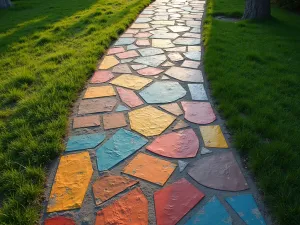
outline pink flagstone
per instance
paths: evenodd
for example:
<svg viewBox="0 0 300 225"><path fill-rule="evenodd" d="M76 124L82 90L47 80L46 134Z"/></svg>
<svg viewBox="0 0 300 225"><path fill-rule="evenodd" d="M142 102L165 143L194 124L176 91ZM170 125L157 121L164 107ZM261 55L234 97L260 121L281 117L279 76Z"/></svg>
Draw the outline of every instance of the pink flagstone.
<svg viewBox="0 0 300 225"><path fill-rule="evenodd" d="M208 102L188 102L182 101L184 102L181 102L183 108L185 112L184 118L189 121L194 123L201 124L207 124L211 123L216 120L216 117L214 113L210 103Z"/></svg>
<svg viewBox="0 0 300 225"><path fill-rule="evenodd" d="M110 48L107 53L107 55L109 55L123 52L126 50L122 47L113 47L115 48Z"/></svg>
<svg viewBox="0 0 300 225"><path fill-rule="evenodd" d="M135 35L135 37L140 38L146 38L152 35L151 33L147 32L141 32L143 33L139 33Z"/></svg>
<svg viewBox="0 0 300 225"><path fill-rule="evenodd" d="M198 151L199 147L199 141L195 133L192 129L186 129L178 132L174 132L157 137L146 149L150 151L160 155L172 158L188 158L195 157Z"/></svg>
<svg viewBox="0 0 300 225"><path fill-rule="evenodd" d="M139 56L139 55L135 50L132 50L124 52L117 54L116 54L118 58L123 59L131 58Z"/></svg>
<svg viewBox="0 0 300 225"><path fill-rule="evenodd" d="M103 83L108 81L114 77L113 73L109 71L99 70L97 71L95 71L95 72L91 79L90 83Z"/></svg>
<svg viewBox="0 0 300 225"><path fill-rule="evenodd" d="M143 102L134 92L134 91L119 87L117 87L117 92L118 92L121 99L125 104L132 108L143 104Z"/></svg>
<svg viewBox="0 0 300 225"><path fill-rule="evenodd" d="M157 69L159 68L150 67L146 67L148 68L144 68L137 71L140 75L150 76L154 76L164 71L165 70Z"/></svg>
<svg viewBox="0 0 300 225"><path fill-rule="evenodd" d="M149 40L137 40L136 43L138 46L149 46L150 44Z"/></svg>

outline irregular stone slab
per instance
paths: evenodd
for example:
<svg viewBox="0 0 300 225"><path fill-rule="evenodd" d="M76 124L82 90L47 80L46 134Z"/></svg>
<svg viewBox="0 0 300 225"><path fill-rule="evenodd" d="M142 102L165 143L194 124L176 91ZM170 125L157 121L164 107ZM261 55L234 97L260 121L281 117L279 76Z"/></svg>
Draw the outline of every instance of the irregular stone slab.
<svg viewBox="0 0 300 225"><path fill-rule="evenodd" d="M183 47L178 47L170 48L164 49L168 52L186 52L186 46L181 46Z"/></svg>
<svg viewBox="0 0 300 225"><path fill-rule="evenodd" d="M205 89L203 84L188 84L189 89L191 94L192 99L195 100L208 100Z"/></svg>
<svg viewBox="0 0 300 225"><path fill-rule="evenodd" d="M113 72L116 73L131 73L131 71L127 64L122 64L118 65L113 68Z"/></svg>
<svg viewBox="0 0 300 225"><path fill-rule="evenodd" d="M144 10L141 14L142 15L150 15L154 14L154 12L149 10L148 12L148 10Z"/></svg>
<svg viewBox="0 0 300 225"><path fill-rule="evenodd" d="M74 221L73 219L72 221L72 219L61 216L56 216L58 217L49 218L44 221L44 225L76 225Z"/></svg>
<svg viewBox="0 0 300 225"><path fill-rule="evenodd" d="M130 131L121 128L106 142L96 150L97 164L99 171L103 171L111 169L113 167L131 155L143 146L148 142L148 140Z"/></svg>
<svg viewBox="0 0 300 225"><path fill-rule="evenodd" d="M166 39L152 39L152 45L153 47L162 48L170 48L176 46L170 41L172 40Z"/></svg>
<svg viewBox="0 0 300 225"><path fill-rule="evenodd" d="M179 54L181 53L176 52L168 54L168 56L170 60L175 62L180 61L182 61L184 58Z"/></svg>
<svg viewBox="0 0 300 225"><path fill-rule="evenodd" d="M91 127L100 126L100 116L98 115L94 115L92 116L76 117L74 118L73 123L73 128L76 129L76 128Z"/></svg>
<svg viewBox="0 0 300 225"><path fill-rule="evenodd" d="M117 99L113 97L106 97L104 98L97 99L83 100L81 101L79 107L78 114L99 113L97 112L107 112L112 111L115 106L117 102Z"/></svg>
<svg viewBox="0 0 300 225"><path fill-rule="evenodd" d="M123 38L124 37L133 37L133 34L126 34L126 33L120 36Z"/></svg>
<svg viewBox="0 0 300 225"><path fill-rule="evenodd" d="M142 69L148 67L146 65L138 64L134 65L131 65L132 69L137 70Z"/></svg>
<svg viewBox="0 0 300 225"><path fill-rule="evenodd" d="M106 137L104 133L95 133L93 134L87 134L75 136L71 136L68 141L67 144L65 152L66 151L76 151L81 150L94 148L102 142L105 138Z"/></svg>
<svg viewBox="0 0 300 225"><path fill-rule="evenodd" d="M136 34L135 37L140 38L147 38L151 36L153 34L146 32L143 32Z"/></svg>
<svg viewBox="0 0 300 225"><path fill-rule="evenodd" d="M196 38L178 38L172 42L175 44L182 45L199 45L200 43L200 39Z"/></svg>
<svg viewBox="0 0 300 225"><path fill-rule="evenodd" d="M242 219L247 225L264 225L266 224L262 215L259 210L255 201L252 194L245 194L243 195L235 196L224 198L227 202L235 211Z"/></svg>
<svg viewBox="0 0 300 225"><path fill-rule="evenodd" d="M192 168L188 172L189 175L200 184L213 189L231 191L240 191L248 189L248 185L237 163L236 162L232 152L226 152L224 153L211 155L203 158L201 158L194 163Z"/></svg>
<svg viewBox="0 0 300 225"><path fill-rule="evenodd" d="M130 58L126 59L123 59L122 58L121 63L128 63L134 60L132 59L134 58Z"/></svg>
<svg viewBox="0 0 300 225"><path fill-rule="evenodd" d="M199 147L199 141L195 133L192 129L188 129L177 132L173 132L157 137L151 144L147 146L147 150L152 152L166 157L175 158L190 158L195 157L198 151Z"/></svg>
<svg viewBox="0 0 300 225"><path fill-rule="evenodd" d="M196 225L194 224L203 225L213 224L216 225L232 225L232 220L230 216L224 207L218 199L214 196L208 201L210 202L207 203L184 224L187 225Z"/></svg>
<svg viewBox="0 0 300 225"><path fill-rule="evenodd" d="M174 39L178 37L179 35L176 33L157 33L153 35L149 38L162 39Z"/></svg>
<svg viewBox="0 0 300 225"><path fill-rule="evenodd" d="M150 27L148 23L134 23L136 24L132 24L131 27L133 29L142 29L149 28Z"/></svg>
<svg viewBox="0 0 300 225"><path fill-rule="evenodd" d="M83 153L71 154L62 156L61 158L53 184L49 199L47 210L48 213L53 212L73 209L80 208L90 181L93 171L92 164L90 160L89 152L81 152Z"/></svg>
<svg viewBox="0 0 300 225"><path fill-rule="evenodd" d="M158 20L150 22L151 24L156 25L174 25L175 23L175 21L165 20Z"/></svg>
<svg viewBox="0 0 300 225"><path fill-rule="evenodd" d="M191 69L178 67L172 67L164 73L172 77L182 81L197 82L203 82L203 78L202 74L200 70Z"/></svg>
<svg viewBox="0 0 300 225"><path fill-rule="evenodd" d="M133 108L143 104L143 101L131 90L126 89L118 87L117 86L117 90L120 97L123 102L130 107Z"/></svg>
<svg viewBox="0 0 300 225"><path fill-rule="evenodd" d="M155 67L157 67L166 60L166 57L163 53L163 55L157 55L153 56L141 57L135 59L134 62L139 63L150 66Z"/></svg>
<svg viewBox="0 0 300 225"><path fill-rule="evenodd" d="M198 38L200 39L201 37L202 36L198 33L185 33L181 36L183 37Z"/></svg>
<svg viewBox="0 0 300 225"><path fill-rule="evenodd" d="M93 185L93 192L96 204L97 205L99 205L130 187L138 183L139 182L123 176L109 175L105 175L98 178Z"/></svg>
<svg viewBox="0 0 300 225"><path fill-rule="evenodd" d="M174 66L174 64L168 61L161 66L166 67ZM169 79L168 76L167 78ZM164 77L166 77L165 75Z"/></svg>
<svg viewBox="0 0 300 225"><path fill-rule="evenodd" d="M119 38L115 43L114 45L117 46L128 45L133 44L136 40L136 38Z"/></svg>
<svg viewBox="0 0 300 225"><path fill-rule="evenodd" d="M185 167L186 168L188 164L189 163L181 160L178 160L178 164L179 170L180 172L184 171Z"/></svg>
<svg viewBox="0 0 300 225"><path fill-rule="evenodd" d="M158 48L153 48L152 47L148 48L140 49L138 50L142 56L150 56L162 54L165 52L162 49Z"/></svg>
<svg viewBox="0 0 300 225"><path fill-rule="evenodd" d="M116 94L112 86L106 85L107 86L92 87L88 87L85 93L83 98L85 99L92 98L98 98L112 96L116 95Z"/></svg>
<svg viewBox="0 0 300 225"><path fill-rule="evenodd" d="M138 48L140 47L135 46L137 45L132 44L127 46L127 50L139 49Z"/></svg>
<svg viewBox="0 0 300 225"><path fill-rule="evenodd" d="M185 67L197 69L200 65L200 62L193 61L187 60L186 60L182 63L181 67Z"/></svg>
<svg viewBox="0 0 300 225"><path fill-rule="evenodd" d="M154 15L153 20L168 20L168 15L164 16L155 16Z"/></svg>
<svg viewBox="0 0 300 225"><path fill-rule="evenodd" d="M90 83L103 83L108 81L114 77L113 73L112 73L109 71L107 71L99 70L95 72L91 79Z"/></svg>
<svg viewBox="0 0 300 225"><path fill-rule="evenodd" d="M146 23L153 20L150 18L139 18L137 19L136 19L135 23Z"/></svg>
<svg viewBox="0 0 300 225"><path fill-rule="evenodd" d="M117 109L116 107L116 112L127 111L129 110L126 106L122 105L118 105Z"/></svg>
<svg viewBox="0 0 300 225"><path fill-rule="evenodd" d="M184 32L190 30L190 27L184 26L168 26L169 29L174 32Z"/></svg>
<svg viewBox="0 0 300 225"><path fill-rule="evenodd" d="M109 129L122 127L127 126L127 124L123 113L114 113L110 114L104 114L103 117L103 121L104 129Z"/></svg>
<svg viewBox="0 0 300 225"><path fill-rule="evenodd" d="M176 164L171 163L167 161L142 153L140 153L124 168L123 173L128 174L135 177L163 186L176 168Z"/></svg>
<svg viewBox="0 0 300 225"><path fill-rule="evenodd" d="M182 10L180 9L172 8L174 9L169 9L168 12L182 12Z"/></svg>
<svg viewBox="0 0 300 225"><path fill-rule="evenodd" d="M142 98L148 103L167 103L175 101L185 96L186 92L184 88L177 82L173 81L155 81L154 83L147 87L139 93Z"/></svg>
<svg viewBox="0 0 300 225"><path fill-rule="evenodd" d="M193 51L195 52L188 52L183 54L189 59L199 61L201 60L201 52L197 51Z"/></svg>
<svg viewBox="0 0 300 225"><path fill-rule="evenodd" d="M99 67L99 69L108 69L120 63L119 62L114 56L105 56Z"/></svg>
<svg viewBox="0 0 300 225"><path fill-rule="evenodd" d="M188 127L188 124L182 120L178 120L180 121L174 126L173 130L178 130L179 129Z"/></svg>
<svg viewBox="0 0 300 225"><path fill-rule="evenodd" d="M128 113L131 127L131 129L145 136L152 136L161 134L168 126L170 126L175 119L175 117L161 111L157 109L152 106L148 106L135 110Z"/></svg>
<svg viewBox="0 0 300 225"><path fill-rule="evenodd" d="M193 29L189 32L197 33L201 33L201 29L197 27L196 27L192 28Z"/></svg>
<svg viewBox="0 0 300 225"><path fill-rule="evenodd" d="M161 80L169 80L170 78L164 75L161 77Z"/></svg>
<svg viewBox="0 0 300 225"><path fill-rule="evenodd" d="M110 82L112 84L131 89L138 90L142 88L148 84L152 82L152 80L150 79L137 76L129 74L123 74L121 75Z"/></svg>
<svg viewBox="0 0 300 225"><path fill-rule="evenodd" d="M148 225L148 202L146 198L142 192L140 188L136 188L124 196L114 202L110 205L97 212L96 217L95 225L122 224L135 224Z"/></svg>
<svg viewBox="0 0 300 225"><path fill-rule="evenodd" d="M201 155L209 154L213 152L212 151L204 147L202 147L201 150Z"/></svg>
<svg viewBox="0 0 300 225"><path fill-rule="evenodd" d="M207 124L211 123L216 120L216 117L214 113L210 103L208 102L188 102L182 101L184 102L181 102L183 109L185 112L184 118L189 121L193 123L202 124Z"/></svg>
<svg viewBox="0 0 300 225"><path fill-rule="evenodd" d="M192 27L198 28L201 27L201 21L197 21L191 20L190 21L186 21L186 25Z"/></svg>
<svg viewBox="0 0 300 225"><path fill-rule="evenodd" d="M188 46L188 50L189 52L192 51L190 52L197 51L201 52L201 46Z"/></svg>
<svg viewBox="0 0 300 225"><path fill-rule="evenodd" d="M139 32L139 29L127 29L125 32L125 33L136 34Z"/></svg>
<svg viewBox="0 0 300 225"><path fill-rule="evenodd" d="M200 131L206 147L221 148L228 148L228 145L223 134L221 129L219 125L216 125L212 126L200 126Z"/></svg>
<svg viewBox="0 0 300 225"><path fill-rule="evenodd" d="M178 105L177 103L169 103L171 104L160 105L161 108L177 116L182 115L183 113L181 109Z"/></svg>
<svg viewBox="0 0 300 225"><path fill-rule="evenodd" d="M128 51L116 54L117 57L121 59L124 59L131 58L139 56L139 55L135 50L132 50Z"/></svg>
<svg viewBox="0 0 300 225"><path fill-rule="evenodd" d="M122 47L114 47L112 48L111 48L108 50L107 55L109 55L123 52L126 50Z"/></svg>
<svg viewBox="0 0 300 225"><path fill-rule="evenodd" d="M157 225L174 225L178 223L194 206L204 198L204 194L195 187L184 178L183 178L162 189L155 192L154 195L155 209L156 215Z"/></svg>
<svg viewBox="0 0 300 225"><path fill-rule="evenodd" d="M149 40L145 39L141 39L136 41L136 45L141 46L150 46L150 44Z"/></svg>
<svg viewBox="0 0 300 225"><path fill-rule="evenodd" d="M164 70L159 69L154 67L148 67L137 71L140 75L149 76L154 76L164 71Z"/></svg>

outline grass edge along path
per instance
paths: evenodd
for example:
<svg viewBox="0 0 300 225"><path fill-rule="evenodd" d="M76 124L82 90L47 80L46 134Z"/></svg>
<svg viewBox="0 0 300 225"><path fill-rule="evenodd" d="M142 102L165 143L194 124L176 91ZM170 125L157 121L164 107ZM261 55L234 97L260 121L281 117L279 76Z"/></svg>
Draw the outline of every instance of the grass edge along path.
<svg viewBox="0 0 300 225"><path fill-rule="evenodd" d="M93 5L77 12L46 25L36 31L35 27L25 36L16 42L9 45L0 55L0 138L0 224L21 225L31 225L38 222L45 180L45 167L52 160L57 157L64 148L62 140L66 132L67 123L73 101L77 99L78 94L93 71L99 58L110 44L114 40L133 22L136 17L151 1L147 0L95 0ZM43 0L32 0L26 2L27 6L31 3L29 10L48 4L54 4ZM15 17L24 9L16 4L12 12ZM14 25L13 28L5 33L0 33L0 40L14 33ZM56 6L47 7L54 11Z"/></svg>
<svg viewBox="0 0 300 225"><path fill-rule="evenodd" d="M274 219L281 225L298 225L300 220L300 155L299 151L300 141L299 129L300 125L299 115L300 111L299 99L300 91L300 76L299 72L300 50L300 16L272 6L272 19L265 21L240 21L235 23L217 20L212 16L221 15L240 18L243 12L244 0L208 0L206 17L203 34L205 49L204 63L207 76L211 86L212 92L219 109L226 120L226 125L233 134L233 138L235 145L244 155L252 172L255 174L255 178Z"/></svg>

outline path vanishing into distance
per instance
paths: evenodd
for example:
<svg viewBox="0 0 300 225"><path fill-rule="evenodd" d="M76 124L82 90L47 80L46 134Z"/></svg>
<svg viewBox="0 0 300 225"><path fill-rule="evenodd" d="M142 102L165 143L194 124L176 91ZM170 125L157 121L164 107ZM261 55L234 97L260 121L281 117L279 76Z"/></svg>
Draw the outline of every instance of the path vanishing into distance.
<svg viewBox="0 0 300 225"><path fill-rule="evenodd" d="M202 61L201 30L205 6L205 1L189 0L159 0L154 2L145 9L131 26L108 50L105 56L100 59L98 68L75 104L70 121L69 134L66 140L66 150L58 160L51 165L45 196L44 208L40 222L49 225L144 225L148 224L167 225L183 224L188 225L257 225L272 224L256 187L239 156L231 146L230 137L212 102L206 78L202 72L203 66Z"/></svg>

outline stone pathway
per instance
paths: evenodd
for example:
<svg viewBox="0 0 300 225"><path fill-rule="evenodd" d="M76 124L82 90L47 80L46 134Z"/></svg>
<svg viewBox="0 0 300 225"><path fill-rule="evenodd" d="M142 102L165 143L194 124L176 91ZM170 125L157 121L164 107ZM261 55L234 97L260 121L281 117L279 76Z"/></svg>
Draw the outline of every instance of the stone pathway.
<svg viewBox="0 0 300 225"><path fill-rule="evenodd" d="M155 224L160 225L191 224L209 225L236 224L265 225L264 217L269 221L259 195L251 178L242 166L240 158L230 146L230 139L221 120L214 109L211 103L206 81L201 71L201 25L206 1L190 0L157 0L145 9L131 26L113 45L99 63L99 69L94 74L75 106L70 125L70 134L66 144L66 151L50 172L42 223L49 225L71 224L122 225L138 225Z"/></svg>

